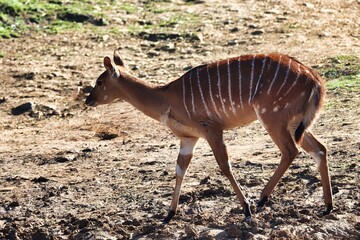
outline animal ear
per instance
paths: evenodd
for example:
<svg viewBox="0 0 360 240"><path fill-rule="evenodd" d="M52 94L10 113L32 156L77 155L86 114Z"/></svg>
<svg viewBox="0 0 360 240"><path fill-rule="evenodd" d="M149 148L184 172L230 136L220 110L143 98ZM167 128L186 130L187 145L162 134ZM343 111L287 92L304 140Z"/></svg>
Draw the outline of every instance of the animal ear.
<svg viewBox="0 0 360 240"><path fill-rule="evenodd" d="M119 66L124 66L124 64L121 58L118 50L116 50L114 51L114 55L113 59L115 64Z"/></svg>
<svg viewBox="0 0 360 240"><path fill-rule="evenodd" d="M104 64L104 66L107 70L111 76L116 77L120 77L120 73L116 66L115 66L111 63L111 59L109 57L105 57L103 62Z"/></svg>
<svg viewBox="0 0 360 240"><path fill-rule="evenodd" d="M109 71L112 71L113 67L114 68L109 57L105 57L103 63L104 63L104 67Z"/></svg>

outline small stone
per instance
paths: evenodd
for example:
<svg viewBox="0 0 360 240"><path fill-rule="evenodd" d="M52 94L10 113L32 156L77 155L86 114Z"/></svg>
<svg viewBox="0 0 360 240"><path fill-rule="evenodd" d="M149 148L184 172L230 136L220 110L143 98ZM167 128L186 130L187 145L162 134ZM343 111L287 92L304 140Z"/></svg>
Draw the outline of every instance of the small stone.
<svg viewBox="0 0 360 240"><path fill-rule="evenodd" d="M263 29L260 29L256 30L250 33L253 35L260 35L264 33L264 30Z"/></svg>
<svg viewBox="0 0 360 240"><path fill-rule="evenodd" d="M193 226L187 225L185 227L185 233L186 233L188 238L194 237L192 238L198 238L198 234L196 230Z"/></svg>
<svg viewBox="0 0 360 240"><path fill-rule="evenodd" d="M11 109L11 114L14 115L19 115L31 110L32 110L33 106L34 105L30 102L29 102L22 104L16 107Z"/></svg>
<svg viewBox="0 0 360 240"><path fill-rule="evenodd" d="M227 229L226 233L227 231L227 237L230 238L240 238L241 240L242 236L242 231L239 226L234 225L232 226L228 229Z"/></svg>
<svg viewBox="0 0 360 240"><path fill-rule="evenodd" d="M50 180L44 177L40 176L40 177L32 179L31 181L37 183L42 183L47 182Z"/></svg>
<svg viewBox="0 0 360 240"><path fill-rule="evenodd" d="M231 31L229 32L234 33L239 31L239 28L237 27L235 27L229 30Z"/></svg>

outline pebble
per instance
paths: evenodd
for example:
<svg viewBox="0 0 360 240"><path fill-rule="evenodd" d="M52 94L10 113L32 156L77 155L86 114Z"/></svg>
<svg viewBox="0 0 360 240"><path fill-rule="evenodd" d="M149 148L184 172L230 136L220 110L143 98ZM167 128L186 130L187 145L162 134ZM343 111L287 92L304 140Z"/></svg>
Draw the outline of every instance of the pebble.
<svg viewBox="0 0 360 240"><path fill-rule="evenodd" d="M17 116L15 115L19 115L31 110L32 110L32 109L34 105L34 104L30 102L26 102L26 103L20 105L16 107L11 109L11 114Z"/></svg>
<svg viewBox="0 0 360 240"><path fill-rule="evenodd" d="M264 30L263 29L260 29L256 30L250 33L253 35L260 35L264 33Z"/></svg>
<svg viewBox="0 0 360 240"><path fill-rule="evenodd" d="M188 238L193 238L197 239L199 235L197 231L194 227L189 225L185 225L185 233L186 233Z"/></svg>

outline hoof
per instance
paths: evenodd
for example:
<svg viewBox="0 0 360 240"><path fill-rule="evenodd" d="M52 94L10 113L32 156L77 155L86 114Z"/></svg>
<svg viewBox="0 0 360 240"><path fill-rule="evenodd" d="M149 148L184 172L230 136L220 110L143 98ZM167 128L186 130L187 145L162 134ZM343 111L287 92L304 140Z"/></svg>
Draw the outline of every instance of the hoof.
<svg viewBox="0 0 360 240"><path fill-rule="evenodd" d="M175 211L171 210L167 213L169 214L167 216L163 221L163 223L168 224L175 214Z"/></svg>
<svg viewBox="0 0 360 240"><path fill-rule="evenodd" d="M333 206L331 202L330 204L327 205L324 212L323 211L323 215L327 215L331 213L330 212L333 210Z"/></svg>
<svg viewBox="0 0 360 240"><path fill-rule="evenodd" d="M268 202L268 198L269 197L265 196L257 203L257 207L260 208L261 208L266 204L264 203Z"/></svg>
<svg viewBox="0 0 360 240"><path fill-rule="evenodd" d="M245 202L244 203L245 208L244 206L244 212L246 219L250 218L251 220L251 216L252 214L250 208L249 203Z"/></svg>
<svg viewBox="0 0 360 240"><path fill-rule="evenodd" d="M252 221L252 217L251 216L247 216L244 221L248 223L251 223Z"/></svg>

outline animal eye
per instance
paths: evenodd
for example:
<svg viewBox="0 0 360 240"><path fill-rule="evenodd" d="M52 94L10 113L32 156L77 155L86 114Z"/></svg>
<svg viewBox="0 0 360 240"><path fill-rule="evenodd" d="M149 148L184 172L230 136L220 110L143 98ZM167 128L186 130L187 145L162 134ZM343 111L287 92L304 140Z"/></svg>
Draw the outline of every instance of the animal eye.
<svg viewBox="0 0 360 240"><path fill-rule="evenodd" d="M97 83L97 86L100 86L98 87L102 86L103 82L101 81L97 81L96 85Z"/></svg>

